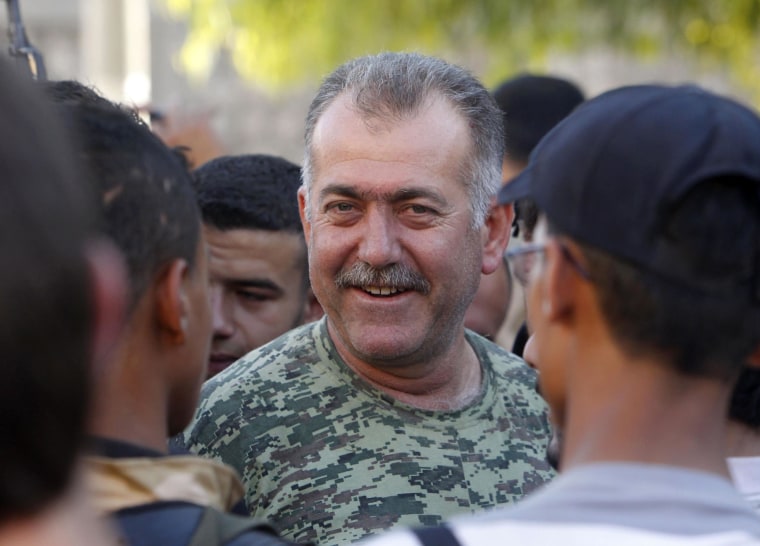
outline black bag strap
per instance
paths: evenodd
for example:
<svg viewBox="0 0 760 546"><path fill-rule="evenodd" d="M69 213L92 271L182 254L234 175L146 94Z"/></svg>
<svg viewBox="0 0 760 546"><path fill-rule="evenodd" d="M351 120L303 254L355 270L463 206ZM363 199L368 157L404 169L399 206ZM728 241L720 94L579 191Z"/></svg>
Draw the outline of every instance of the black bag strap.
<svg viewBox="0 0 760 546"><path fill-rule="evenodd" d="M257 530L269 534L275 534L274 529L265 521L223 512L210 507L205 507L188 546L201 546L222 545L249 530Z"/></svg>
<svg viewBox="0 0 760 546"><path fill-rule="evenodd" d="M416 529L412 530L423 546L461 546L460 543L449 528L445 526L440 526L438 527L432 527Z"/></svg>

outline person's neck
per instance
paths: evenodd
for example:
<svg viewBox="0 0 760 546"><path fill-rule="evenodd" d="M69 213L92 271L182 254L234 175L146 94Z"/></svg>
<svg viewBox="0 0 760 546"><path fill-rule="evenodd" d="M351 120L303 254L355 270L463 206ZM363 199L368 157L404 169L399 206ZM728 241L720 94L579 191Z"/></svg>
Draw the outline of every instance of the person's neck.
<svg viewBox="0 0 760 546"><path fill-rule="evenodd" d="M726 452L728 457L760 457L760 431L753 429L746 425L733 420L729 420L727 425L726 444Z"/></svg>
<svg viewBox="0 0 760 546"><path fill-rule="evenodd" d="M482 367L474 350L464 337L464 331L443 351L429 359L430 352L416 360L408 360L402 363L366 362L352 353L330 329L328 321L328 330L338 352L343 360L358 376L371 385L397 400L419 409L429 410L452 411L462 409L474 401L481 393L483 378Z"/></svg>
<svg viewBox="0 0 760 546"><path fill-rule="evenodd" d="M90 499L83 490L81 478L78 474L73 481L73 485L66 494L40 513L24 518L20 518L0 523L0 543L4 546L26 546L36 544L51 546L116 546L119 542L113 531L102 518L97 515Z"/></svg>
<svg viewBox="0 0 760 546"><path fill-rule="evenodd" d="M719 381L677 374L666 366L648 359L631 359L612 344L601 342L584 354L577 355L577 359L585 359L586 378L574 378L573 392L569 395L562 456L562 470L566 471L574 466L598 462L628 462L676 466L709 472L728 477L724 454L724 443L726 426L725 411L730 393L728 387Z"/></svg>
<svg viewBox="0 0 760 546"><path fill-rule="evenodd" d="M108 369L98 378L94 387L93 408L87 430L90 435L118 440L153 449L162 453L168 453L167 437L168 433L168 403L160 367L154 365L162 357L156 354L144 343L140 342L140 336L127 336L117 348Z"/></svg>

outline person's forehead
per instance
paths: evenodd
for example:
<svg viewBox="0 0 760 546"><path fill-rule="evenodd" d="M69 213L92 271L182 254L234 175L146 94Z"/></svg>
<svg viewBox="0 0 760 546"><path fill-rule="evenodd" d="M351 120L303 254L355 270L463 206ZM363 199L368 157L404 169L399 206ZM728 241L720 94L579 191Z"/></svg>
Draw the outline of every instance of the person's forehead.
<svg viewBox="0 0 760 546"><path fill-rule="evenodd" d="M460 114L442 100L432 103L412 117L400 119L393 117L388 121L367 120L353 108L348 98L342 98L342 104L333 104L325 113L316 127L313 150L315 186L355 183L359 180L366 184L386 187L424 180L441 181L459 177L469 161L470 141L469 128Z"/></svg>
<svg viewBox="0 0 760 546"><path fill-rule="evenodd" d="M390 113L383 106L378 105L378 115L371 116L356 107L350 94L346 92L338 96L323 112L315 126L313 137L313 145L316 152L327 144L339 145L345 148L350 148L353 141L352 136L358 133L368 133L378 136L422 129L431 135L440 139L443 144L452 137L457 139L466 145L471 137L466 120L442 95L432 95L424 100L418 110L408 115L397 115Z"/></svg>
<svg viewBox="0 0 760 546"><path fill-rule="evenodd" d="M297 260L307 252L302 234L286 231L275 231L259 229L249 229L241 228L226 230L220 230L212 227L204 226L204 234L212 261L217 261L221 260L277 262Z"/></svg>

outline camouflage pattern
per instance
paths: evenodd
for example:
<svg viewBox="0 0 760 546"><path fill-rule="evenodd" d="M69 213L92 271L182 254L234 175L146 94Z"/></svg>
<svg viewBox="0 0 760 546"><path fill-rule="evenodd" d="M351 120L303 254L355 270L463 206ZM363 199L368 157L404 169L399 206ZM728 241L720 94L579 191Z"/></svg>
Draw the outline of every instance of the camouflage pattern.
<svg viewBox="0 0 760 546"><path fill-rule="evenodd" d="M362 381L343 363L327 333L325 319L290 332L252 352L204 385L200 409L182 441L191 451L223 461L239 470L246 487L246 501L253 516L267 518L290 540L342 545L396 526L432 526L452 516L515 502L554 476L545 458L550 435L546 406L535 390L535 374L522 360L471 332L466 333L484 368L483 396L465 409L447 412L421 410L397 401Z"/></svg>

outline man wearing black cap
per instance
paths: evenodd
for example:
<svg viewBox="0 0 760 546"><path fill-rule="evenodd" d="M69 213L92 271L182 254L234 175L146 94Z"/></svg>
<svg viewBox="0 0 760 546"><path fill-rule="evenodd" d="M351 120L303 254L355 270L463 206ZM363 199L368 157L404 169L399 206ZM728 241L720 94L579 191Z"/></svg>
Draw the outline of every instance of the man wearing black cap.
<svg viewBox="0 0 760 546"><path fill-rule="evenodd" d="M733 386L744 366L760 366L760 118L744 106L693 87L636 86L609 92L583 105L546 137L534 152L527 170L499 193L502 204L530 196L542 211L534 243L511 252L529 271L528 304L542 392L550 406L555 425L563 431L561 477L516 507L412 536L391 535L373 544L416 544L425 533L441 533L461 544L501 544L507 537L531 544L760 544L760 520L731 485L725 459L726 413Z"/></svg>

